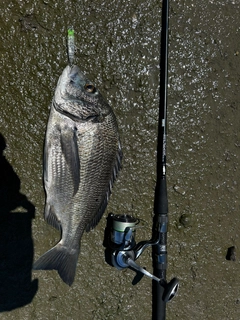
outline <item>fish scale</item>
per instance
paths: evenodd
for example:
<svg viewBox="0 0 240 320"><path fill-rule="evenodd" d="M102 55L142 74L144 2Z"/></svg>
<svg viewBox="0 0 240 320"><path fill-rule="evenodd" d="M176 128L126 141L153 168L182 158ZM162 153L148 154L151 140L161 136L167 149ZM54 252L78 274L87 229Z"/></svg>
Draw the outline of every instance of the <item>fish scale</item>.
<svg viewBox="0 0 240 320"><path fill-rule="evenodd" d="M80 241L84 230L88 231L96 226L104 213L112 188L113 183L119 170L122 156L121 148L116 119L112 110L93 83L83 74L77 66L67 66L59 79L51 107L46 133L44 153L44 185L46 193L45 210L45 220L51 225L61 231L61 240L51 249L42 255L34 264L33 269L57 270L63 281L69 285L73 284L80 247Z"/></svg>

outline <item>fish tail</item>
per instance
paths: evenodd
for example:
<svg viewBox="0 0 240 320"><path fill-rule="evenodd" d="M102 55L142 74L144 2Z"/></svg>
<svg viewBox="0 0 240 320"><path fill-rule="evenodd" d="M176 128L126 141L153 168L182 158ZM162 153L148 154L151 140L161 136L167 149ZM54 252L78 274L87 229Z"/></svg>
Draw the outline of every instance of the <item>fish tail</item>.
<svg viewBox="0 0 240 320"><path fill-rule="evenodd" d="M34 263L33 268L35 270L57 270L61 278L64 282L70 286L72 285L75 276L78 257L80 249L71 249L71 251L66 247L59 243L47 252L46 252Z"/></svg>

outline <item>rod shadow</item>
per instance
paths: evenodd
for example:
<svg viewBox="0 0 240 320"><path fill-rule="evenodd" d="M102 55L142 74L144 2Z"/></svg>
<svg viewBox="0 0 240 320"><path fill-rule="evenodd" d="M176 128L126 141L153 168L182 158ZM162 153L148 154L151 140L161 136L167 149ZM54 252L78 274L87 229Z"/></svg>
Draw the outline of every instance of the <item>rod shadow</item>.
<svg viewBox="0 0 240 320"><path fill-rule="evenodd" d="M31 274L33 259L32 223L35 213L35 206L28 200L26 196L20 193L20 180L3 154L6 144L4 137L0 134L0 312L12 310L23 306L31 302L38 289L38 279L31 281ZM20 211L14 212L19 207Z"/></svg>

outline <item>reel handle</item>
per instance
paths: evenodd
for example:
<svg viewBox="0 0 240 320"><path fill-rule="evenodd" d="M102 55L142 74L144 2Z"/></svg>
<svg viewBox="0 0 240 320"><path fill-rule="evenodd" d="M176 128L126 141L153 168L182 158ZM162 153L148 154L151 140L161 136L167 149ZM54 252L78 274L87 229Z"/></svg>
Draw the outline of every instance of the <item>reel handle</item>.
<svg viewBox="0 0 240 320"><path fill-rule="evenodd" d="M128 267L130 267L139 272L158 282L163 288L164 286L164 292L162 298L163 302L169 302L177 293L179 286L179 282L177 278L173 278L170 282L167 283L164 279L161 279L155 276L143 268L134 261L134 252L132 251L119 251L115 257L115 258L118 265L117 267L115 263L115 266L120 269Z"/></svg>

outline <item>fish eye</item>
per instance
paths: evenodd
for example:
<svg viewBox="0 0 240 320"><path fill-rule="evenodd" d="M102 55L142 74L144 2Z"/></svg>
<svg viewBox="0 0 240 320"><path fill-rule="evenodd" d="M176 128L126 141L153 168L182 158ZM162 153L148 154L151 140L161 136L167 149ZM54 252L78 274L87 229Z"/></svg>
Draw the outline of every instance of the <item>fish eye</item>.
<svg viewBox="0 0 240 320"><path fill-rule="evenodd" d="M90 84L86 84L85 86L85 90L90 93L94 93L96 90L97 89L93 86L95 85Z"/></svg>

